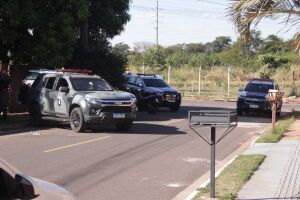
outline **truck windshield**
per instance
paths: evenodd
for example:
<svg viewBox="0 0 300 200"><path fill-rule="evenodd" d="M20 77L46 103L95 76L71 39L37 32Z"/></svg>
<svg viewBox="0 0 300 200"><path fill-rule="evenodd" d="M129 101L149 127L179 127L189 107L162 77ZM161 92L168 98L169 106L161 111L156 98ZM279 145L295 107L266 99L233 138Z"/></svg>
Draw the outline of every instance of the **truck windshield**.
<svg viewBox="0 0 300 200"><path fill-rule="evenodd" d="M143 79L144 83L145 83L146 87L159 87L157 88L170 87L161 79Z"/></svg>
<svg viewBox="0 0 300 200"><path fill-rule="evenodd" d="M113 89L105 80L97 78L71 78L71 80L73 87L76 91L112 91Z"/></svg>
<svg viewBox="0 0 300 200"><path fill-rule="evenodd" d="M270 89L274 89L274 86L271 84L258 84L250 83L252 84L248 84L245 89L245 91L251 92L255 92L268 93L268 92Z"/></svg>

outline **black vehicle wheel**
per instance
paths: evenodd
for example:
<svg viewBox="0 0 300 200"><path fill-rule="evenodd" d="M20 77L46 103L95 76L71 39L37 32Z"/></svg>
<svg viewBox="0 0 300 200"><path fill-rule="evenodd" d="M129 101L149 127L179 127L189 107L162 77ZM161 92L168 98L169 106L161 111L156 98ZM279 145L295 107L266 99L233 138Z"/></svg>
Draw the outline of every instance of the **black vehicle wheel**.
<svg viewBox="0 0 300 200"><path fill-rule="evenodd" d="M132 121L128 121L128 122L117 123L116 126L117 130L120 131L129 131L132 126L133 122Z"/></svg>
<svg viewBox="0 0 300 200"><path fill-rule="evenodd" d="M243 110L241 109L237 109L237 114L240 116L244 115L243 114Z"/></svg>
<svg viewBox="0 0 300 200"><path fill-rule="evenodd" d="M155 103L147 103L145 107L146 111L149 113L156 113L157 111L157 107L153 104Z"/></svg>
<svg viewBox="0 0 300 200"><path fill-rule="evenodd" d="M71 111L70 118L70 125L73 131L78 132L84 132L85 130L85 123L83 114L81 108L77 107L75 108Z"/></svg>
<svg viewBox="0 0 300 200"><path fill-rule="evenodd" d="M30 124L34 126L41 126L43 122L41 111L38 105L30 105L28 111L29 109Z"/></svg>
<svg viewBox="0 0 300 200"><path fill-rule="evenodd" d="M277 111L276 113L276 117L280 117L281 115L281 111Z"/></svg>
<svg viewBox="0 0 300 200"><path fill-rule="evenodd" d="M170 110L176 112L179 110L180 106L180 105L177 104L175 105L170 106Z"/></svg>

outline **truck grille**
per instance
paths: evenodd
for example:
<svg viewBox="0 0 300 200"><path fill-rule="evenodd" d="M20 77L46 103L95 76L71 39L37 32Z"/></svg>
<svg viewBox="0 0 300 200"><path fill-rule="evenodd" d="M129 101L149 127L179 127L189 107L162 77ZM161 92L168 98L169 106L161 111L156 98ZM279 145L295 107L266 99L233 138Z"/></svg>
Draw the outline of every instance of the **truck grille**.
<svg viewBox="0 0 300 200"><path fill-rule="evenodd" d="M163 97L164 97L165 100L170 101L175 101L176 99L176 95L177 97L176 93L164 93Z"/></svg>
<svg viewBox="0 0 300 200"><path fill-rule="evenodd" d="M102 108L101 112L105 112L118 113L128 113L132 112L132 111L131 107L127 106L107 106L103 108Z"/></svg>

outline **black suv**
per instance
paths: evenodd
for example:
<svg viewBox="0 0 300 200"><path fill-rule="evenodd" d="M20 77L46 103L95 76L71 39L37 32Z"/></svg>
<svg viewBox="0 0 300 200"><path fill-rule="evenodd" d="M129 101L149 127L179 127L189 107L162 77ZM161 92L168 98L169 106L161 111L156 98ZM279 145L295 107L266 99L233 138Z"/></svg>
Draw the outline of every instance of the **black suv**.
<svg viewBox="0 0 300 200"><path fill-rule="evenodd" d="M176 111L180 108L181 102L181 94L175 89L171 87L160 78L156 75L148 74L138 74L136 75L131 75L126 78L127 79L126 90L131 93L135 95L137 99L139 109L141 110L145 109L149 112L154 112L160 107L169 107L172 111Z"/></svg>
<svg viewBox="0 0 300 200"><path fill-rule="evenodd" d="M242 115L244 113L242 112L248 113L251 111L261 111L266 112L270 114L271 112L271 107L269 102L268 95L269 90L279 90L279 88L275 81L270 79L252 79L245 87L242 91L241 89L240 92L237 102L237 109L238 115ZM279 116L281 112L282 101L281 103L280 101L277 111L276 115Z"/></svg>

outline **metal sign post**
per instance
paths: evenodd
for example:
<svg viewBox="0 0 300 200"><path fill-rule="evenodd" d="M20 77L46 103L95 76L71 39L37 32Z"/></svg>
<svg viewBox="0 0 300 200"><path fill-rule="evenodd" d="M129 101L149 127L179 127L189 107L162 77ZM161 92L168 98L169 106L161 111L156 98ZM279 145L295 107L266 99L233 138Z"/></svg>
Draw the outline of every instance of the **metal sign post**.
<svg viewBox="0 0 300 200"><path fill-rule="evenodd" d="M236 111L228 110L202 110L198 111L189 111L189 125L191 129L207 143L211 146L211 158L210 173L210 198L215 198L215 162L216 148L216 144L229 134L237 125L237 115ZM211 136L209 140L203 133L196 130L205 127L211 127ZM217 127L226 129L224 133L218 138L216 136L216 129Z"/></svg>
<svg viewBox="0 0 300 200"><path fill-rule="evenodd" d="M282 100L282 98L284 94L284 92L281 92L277 90L269 90L268 94L269 98L269 100L272 112L272 133L275 133L275 129L276 115L277 110L280 105L280 103Z"/></svg>

